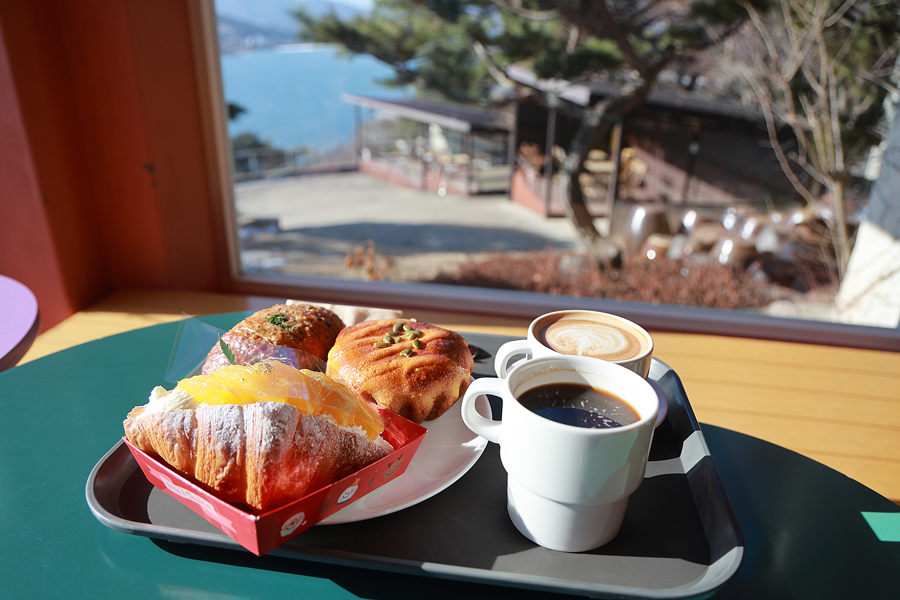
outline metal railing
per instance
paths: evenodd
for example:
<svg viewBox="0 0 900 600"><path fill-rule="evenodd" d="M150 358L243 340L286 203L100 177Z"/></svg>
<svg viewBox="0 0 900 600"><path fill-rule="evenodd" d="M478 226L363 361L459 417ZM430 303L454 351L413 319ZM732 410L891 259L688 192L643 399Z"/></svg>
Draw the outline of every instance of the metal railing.
<svg viewBox="0 0 900 600"><path fill-rule="evenodd" d="M301 175L311 173L344 171L356 169L356 160L352 149L345 151L340 150L324 155L318 155L307 150L284 150L268 148L237 150L232 153L232 172L234 181L241 181Z"/></svg>

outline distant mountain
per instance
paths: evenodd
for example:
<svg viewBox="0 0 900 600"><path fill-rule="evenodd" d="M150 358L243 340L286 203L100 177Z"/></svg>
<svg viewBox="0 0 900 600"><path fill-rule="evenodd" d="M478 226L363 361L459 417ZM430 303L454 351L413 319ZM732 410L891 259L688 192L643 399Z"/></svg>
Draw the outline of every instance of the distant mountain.
<svg viewBox="0 0 900 600"><path fill-rule="evenodd" d="M232 22L240 22L263 30L274 31L296 35L297 25L291 14L297 7L302 6L314 15L320 15L333 11L342 18L349 18L361 12L367 12L366 6L371 6L370 0L349 0L345 3L326 0L215 0L216 12L220 20L227 19Z"/></svg>
<svg viewBox="0 0 900 600"><path fill-rule="evenodd" d="M245 22L219 14L217 18L217 22L220 52L226 54L297 42L296 27L294 31L267 28Z"/></svg>

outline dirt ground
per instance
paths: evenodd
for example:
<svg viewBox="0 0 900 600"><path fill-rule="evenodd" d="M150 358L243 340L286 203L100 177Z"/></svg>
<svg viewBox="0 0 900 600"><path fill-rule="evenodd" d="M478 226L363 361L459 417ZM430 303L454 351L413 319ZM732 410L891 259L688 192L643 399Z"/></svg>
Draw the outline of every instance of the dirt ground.
<svg viewBox="0 0 900 600"><path fill-rule="evenodd" d="M545 218L509 200L506 195L444 196L389 184L362 173L338 173L241 184L236 187L235 208L240 231L243 269L248 272L308 275L348 279L377 279L409 282L430 281L441 276L455 273L459 267L498 253L526 253L540 251L577 251L579 246L573 227L566 218ZM832 301L831 293L800 294L785 290L759 311L775 316L830 320ZM607 223L598 218L596 225L603 232Z"/></svg>

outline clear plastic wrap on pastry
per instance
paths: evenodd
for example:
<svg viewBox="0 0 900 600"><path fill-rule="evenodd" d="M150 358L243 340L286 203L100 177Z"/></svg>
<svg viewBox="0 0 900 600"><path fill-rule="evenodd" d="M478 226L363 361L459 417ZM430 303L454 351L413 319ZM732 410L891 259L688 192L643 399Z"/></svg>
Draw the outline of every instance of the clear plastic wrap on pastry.
<svg viewBox="0 0 900 600"><path fill-rule="evenodd" d="M181 380L175 389L187 392L200 404L237 404L242 405L264 401L284 402L296 407L302 413L323 418L337 425L363 433L371 440L376 439L384 429L383 419L375 407L353 395L344 385L320 372L294 368L276 360L269 360L249 365L229 365L205 375L199 375Z"/></svg>

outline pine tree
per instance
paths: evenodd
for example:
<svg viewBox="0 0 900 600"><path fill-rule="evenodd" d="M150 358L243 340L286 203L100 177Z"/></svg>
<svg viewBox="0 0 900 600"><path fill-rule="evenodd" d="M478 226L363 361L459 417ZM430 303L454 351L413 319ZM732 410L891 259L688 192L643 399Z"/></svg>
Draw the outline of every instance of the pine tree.
<svg viewBox="0 0 900 600"><path fill-rule="evenodd" d="M568 215L582 240L600 263L619 258L619 250L601 237L587 208L578 179L590 150L608 147L612 124L635 110L643 103L663 69L691 62L698 52L726 38L748 18L747 10L733 0L377 0L370 14L343 21L333 13L317 18L301 10L296 15L302 26L302 40L339 44L352 54L368 54L394 67L395 75L387 84L411 85L449 100L488 104L508 97L515 85L504 74L510 65L527 66L537 77L587 82L602 76L621 83L617 93L587 106L564 105L580 124L558 175ZM752 0L750 6L764 7L767 0Z"/></svg>

